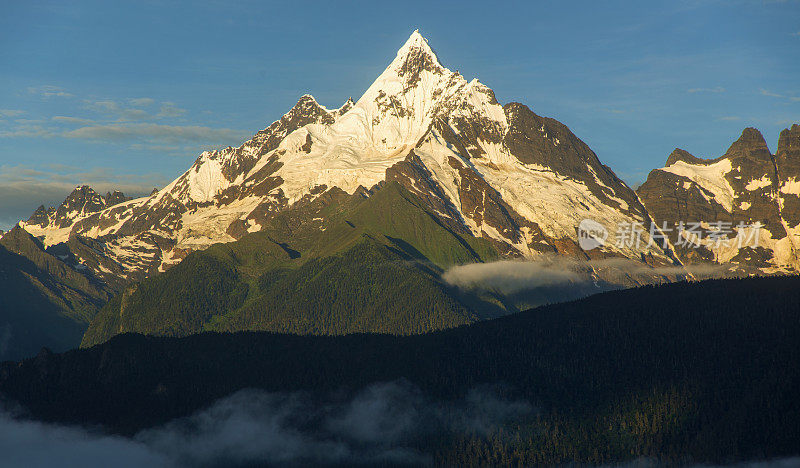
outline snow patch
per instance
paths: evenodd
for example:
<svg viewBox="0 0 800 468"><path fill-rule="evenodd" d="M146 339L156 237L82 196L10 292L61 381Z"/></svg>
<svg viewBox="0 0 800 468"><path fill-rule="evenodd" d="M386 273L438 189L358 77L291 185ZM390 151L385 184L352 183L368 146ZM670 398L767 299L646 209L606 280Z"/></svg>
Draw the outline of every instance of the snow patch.
<svg viewBox="0 0 800 468"><path fill-rule="evenodd" d="M748 183L745 187L746 190L751 191L758 190L758 189L770 186L772 182L770 176L766 175L759 179L754 179L748 182Z"/></svg>
<svg viewBox="0 0 800 468"><path fill-rule="evenodd" d="M793 177L791 177L781 186L780 191L781 193L788 194L800 195L800 181Z"/></svg>
<svg viewBox="0 0 800 468"><path fill-rule="evenodd" d="M730 213L732 209L734 196L734 191L727 179L725 177L732 169L731 162L727 158L715 163L706 165L699 165L689 164L683 161L678 161L670 166L662 168L660 170L688 178L714 195L714 200L725 208Z"/></svg>
<svg viewBox="0 0 800 468"><path fill-rule="evenodd" d="M222 190L228 187L230 183L225 177L222 172L222 166L217 160L208 158L208 153L206 152L198 166L188 172L189 194L192 200L199 202L210 202Z"/></svg>

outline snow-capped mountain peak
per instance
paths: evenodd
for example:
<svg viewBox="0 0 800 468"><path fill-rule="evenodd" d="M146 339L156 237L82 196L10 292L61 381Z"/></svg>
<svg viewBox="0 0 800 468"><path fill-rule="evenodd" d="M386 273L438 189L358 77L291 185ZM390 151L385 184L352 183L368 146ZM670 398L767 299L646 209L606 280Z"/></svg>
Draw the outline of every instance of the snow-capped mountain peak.
<svg viewBox="0 0 800 468"><path fill-rule="evenodd" d="M327 192L363 193L391 179L418 195L449 228L490 240L509 256L535 256L548 251L577 257L618 255L660 263L674 263L671 251L660 246L613 247L584 254L577 246L576 227L583 218L603 219L611 223L636 222L647 226L651 220L634 193L597 159L596 155L563 124L537 115L520 103L500 105L491 89L476 79L469 80L442 65L426 39L415 30L393 59L357 101L349 99L338 109L328 110L307 93L286 114L239 147L203 152L186 172L153 195L110 207L76 221L68 233L95 238L103 244L105 254L128 272L152 272L180 261L186 253L219 242L230 242L249 232L258 231L276 213L316 199Z"/></svg>

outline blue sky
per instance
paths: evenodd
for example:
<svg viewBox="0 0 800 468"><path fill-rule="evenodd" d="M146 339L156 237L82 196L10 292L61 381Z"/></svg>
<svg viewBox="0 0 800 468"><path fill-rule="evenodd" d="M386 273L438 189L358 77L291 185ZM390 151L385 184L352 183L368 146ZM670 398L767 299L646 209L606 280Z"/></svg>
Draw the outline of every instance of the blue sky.
<svg viewBox="0 0 800 468"><path fill-rule="evenodd" d="M38 204L58 204L77 183L89 183L102 192L118 187L134 195L165 184L185 170L202 150L239 144L287 111L303 93L312 93L322 104L335 108L351 96L357 99L388 63L413 30L419 28L446 66L493 88L500 102L520 101L536 112L562 121L593 148L601 160L631 185L642 182L651 168L660 167L673 148L681 147L700 157L719 157L745 126L759 127L774 152L779 131L800 119L800 2L795 0L628 2L609 1L451 2L225 2L99 1L61 2L0 0L0 230L27 216Z"/></svg>

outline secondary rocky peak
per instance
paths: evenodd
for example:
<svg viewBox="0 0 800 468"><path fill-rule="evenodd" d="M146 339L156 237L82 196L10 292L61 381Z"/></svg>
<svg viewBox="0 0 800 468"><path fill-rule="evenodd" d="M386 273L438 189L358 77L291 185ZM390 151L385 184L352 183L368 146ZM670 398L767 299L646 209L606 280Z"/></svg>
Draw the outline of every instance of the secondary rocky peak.
<svg viewBox="0 0 800 468"><path fill-rule="evenodd" d="M123 192L116 190L112 192L108 192L105 197L106 206L111 206L128 201L132 199L131 197L126 197Z"/></svg>
<svg viewBox="0 0 800 468"><path fill-rule="evenodd" d="M800 181L800 125L794 124L789 128L781 131L775 157L776 166L780 176L788 185L784 186L783 193L786 199L795 199L787 205L784 210L785 212L792 211L798 212L793 218L800 222L800 194L794 193L798 190L792 190L794 181Z"/></svg>
<svg viewBox="0 0 800 468"><path fill-rule="evenodd" d="M57 226L62 227L66 227L72 224L77 217L85 214L97 212L105 208L106 204L104 198L87 185L78 185L56 210L54 220Z"/></svg>
<svg viewBox="0 0 800 468"><path fill-rule="evenodd" d="M772 159L766 142L760 131L755 128L749 127L744 129L739 139L732 144L726 152L724 157L729 158L734 158L747 157L755 159Z"/></svg>
<svg viewBox="0 0 800 468"><path fill-rule="evenodd" d="M688 164L695 164L693 165L703 164L708 162L700 158L696 157L687 151L676 147L668 157L664 167L668 167L679 161L682 161Z"/></svg>
<svg viewBox="0 0 800 468"><path fill-rule="evenodd" d="M90 186L86 184L81 184L83 185L77 185L73 190L70 195L81 194L96 194L96 193Z"/></svg>
<svg viewBox="0 0 800 468"><path fill-rule="evenodd" d="M332 124L338 112L331 112L319 104L313 96L309 94L302 95L295 105L279 119L263 130L260 131L249 141L242 146L253 148L256 156L265 154L275 149L282 140L291 132L305 125L318 123ZM247 162L235 161L234 167L225 168L226 175L230 177L234 170L241 170L245 172L255 163L255 158Z"/></svg>
<svg viewBox="0 0 800 468"><path fill-rule="evenodd" d="M328 113L327 109L320 105L313 96L309 94L306 94L301 97L292 109L283 116L291 119L297 115L312 116L321 116Z"/></svg>
<svg viewBox="0 0 800 468"><path fill-rule="evenodd" d="M796 155L796 157L800 157L800 125L794 124L789 128L785 129L780 132L776 155L787 155L790 153Z"/></svg>
<svg viewBox="0 0 800 468"><path fill-rule="evenodd" d="M91 206L96 205L101 208L105 203L102 196L95 191L88 185L78 185L68 196L59 208L64 207L68 209L78 209L87 205Z"/></svg>
<svg viewBox="0 0 800 468"><path fill-rule="evenodd" d="M49 216L52 214L53 208L47 209L44 205L40 205L27 221L28 224L44 226L48 224L49 220Z"/></svg>

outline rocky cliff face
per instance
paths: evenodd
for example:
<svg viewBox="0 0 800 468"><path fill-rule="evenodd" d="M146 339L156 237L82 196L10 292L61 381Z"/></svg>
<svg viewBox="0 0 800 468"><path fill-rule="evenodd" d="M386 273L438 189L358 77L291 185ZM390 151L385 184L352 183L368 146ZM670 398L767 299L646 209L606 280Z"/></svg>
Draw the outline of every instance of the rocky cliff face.
<svg viewBox="0 0 800 468"><path fill-rule="evenodd" d="M777 173L778 177L777 196L782 217L790 228L800 226L800 125L795 124L789 129L784 129L780 134L775 159Z"/></svg>
<svg viewBox="0 0 800 468"><path fill-rule="evenodd" d="M601 219L611 225L638 223L648 232L652 220L634 192L600 162L592 150L559 121L539 116L521 103L499 104L492 90L475 79L471 81L444 67L420 33L414 32L385 70L356 103L349 99L340 109L328 110L306 94L290 111L239 147L201 153L190 169L166 187L148 197L110 204L114 196L100 197L83 190L63 211L38 210L22 227L52 246L72 238L93 239L98 264L129 279L162 271L180 261L189 252L217 243L234 241L246 233L257 231L280 211L314 200L337 200L329 193L369 194L388 180L398 181L436 210L440 222L459 232L490 240L508 256L533 258L549 252L582 259L611 256L626 257L660 266L678 263L669 245L642 243L638 245L616 245L611 238L605 246L586 253L578 247L576 227L584 218Z"/></svg>
<svg viewBox="0 0 800 468"><path fill-rule="evenodd" d="M701 222L699 248L686 243L690 234L674 230L668 234L683 261L720 263L729 262L740 265L744 270L765 272L794 271L798 269L797 238L800 226L800 205L798 199L800 184L796 184L800 167L800 128L796 125L781 133L777 154L771 154L761 133L753 128L747 128L722 157L711 160L699 159L682 150L676 149L669 157L665 167L651 172L647 180L638 190L639 197L656 221L674 227L680 222ZM727 231L725 235L731 242L719 242L713 237L722 231ZM760 229L745 227L760 224Z"/></svg>

